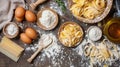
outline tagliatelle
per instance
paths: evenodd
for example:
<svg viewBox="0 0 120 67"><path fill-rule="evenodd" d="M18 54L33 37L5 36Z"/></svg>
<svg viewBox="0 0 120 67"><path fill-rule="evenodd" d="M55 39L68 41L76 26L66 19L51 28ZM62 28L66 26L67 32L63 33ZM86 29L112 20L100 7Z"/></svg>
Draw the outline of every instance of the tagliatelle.
<svg viewBox="0 0 120 67"><path fill-rule="evenodd" d="M95 6L93 7L96 7L96 9L100 9L99 10L103 8L105 8L105 4L106 4L105 0L95 0L91 3Z"/></svg>
<svg viewBox="0 0 120 67"><path fill-rule="evenodd" d="M73 0L73 2L79 4L81 6L83 6L85 4L86 0Z"/></svg>
<svg viewBox="0 0 120 67"><path fill-rule="evenodd" d="M104 40L96 46L95 44L91 43L86 44L84 48L84 54L85 56L90 58L90 64L98 63L102 64L100 63L105 63L105 64L107 63L105 62L110 63L120 58L120 56L116 45L112 43L107 40ZM106 41L108 42L105 42Z"/></svg>
<svg viewBox="0 0 120 67"><path fill-rule="evenodd" d="M74 4L71 8L70 10L73 11L71 12L77 16L82 15L80 14L81 12L81 8L82 6L78 4Z"/></svg>
<svg viewBox="0 0 120 67"><path fill-rule="evenodd" d="M81 37L82 37L83 34L82 31L81 31L79 26L74 24L70 24L66 25L60 33L60 36L59 37L63 44L65 44L65 45L70 47L73 46L79 42Z"/></svg>
<svg viewBox="0 0 120 67"><path fill-rule="evenodd" d="M73 15L80 17L83 17L89 19L93 19L101 15L103 12L106 6L106 0L72 0L74 4L71 6L70 10L72 11Z"/></svg>

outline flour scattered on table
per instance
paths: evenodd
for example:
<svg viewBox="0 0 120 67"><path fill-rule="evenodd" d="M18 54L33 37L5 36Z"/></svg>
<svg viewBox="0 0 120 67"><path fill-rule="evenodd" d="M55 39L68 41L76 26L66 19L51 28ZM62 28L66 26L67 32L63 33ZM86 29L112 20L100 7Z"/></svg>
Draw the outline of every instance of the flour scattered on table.
<svg viewBox="0 0 120 67"><path fill-rule="evenodd" d="M59 45L57 43L58 40L57 40L56 36L51 33L49 34L47 34L48 35L53 39L53 43L45 49L43 50L44 54L43 52L42 57L48 56L47 57L52 59L51 63L55 65L55 66L59 64L56 62L56 57L58 57L61 52L62 54L62 47ZM45 35L44 33L41 37L42 39L42 36L46 36L46 33ZM42 58L41 61L43 60Z"/></svg>
<svg viewBox="0 0 120 67"><path fill-rule="evenodd" d="M58 9L58 4L54 2L50 2L50 8L54 9L56 12L62 16L63 14L62 10L59 8Z"/></svg>
<svg viewBox="0 0 120 67"><path fill-rule="evenodd" d="M81 60L76 60L79 58L76 58L80 56L75 57L73 57L77 55L77 53L75 53L71 50L67 50L66 52L66 49L61 46L63 45L59 45L57 37L52 33L49 32L48 34L44 33L41 34L43 35L41 35L39 40L38 40L38 43L39 43L40 40L41 42L41 38L42 39L46 36L51 36L49 37L53 39L53 40L52 44L47 47L48 48L43 49L41 53L39 53L39 54L35 60L36 62L33 63L37 66L40 65L41 66L45 64L43 63L47 64L46 63L48 64L47 67L49 66L50 67L61 67L61 64L62 66L65 62L69 67L75 67L74 64L73 60L74 62L75 60L79 61ZM27 51L34 51L34 53L37 48L37 46L38 48L40 44L36 44L32 45L29 46L31 47L27 47L26 50ZM63 60L68 59L65 61ZM47 59L47 63L46 61Z"/></svg>
<svg viewBox="0 0 120 67"><path fill-rule="evenodd" d="M80 45L73 50L76 52L81 56L83 55L83 47L87 42L87 40L85 38Z"/></svg>

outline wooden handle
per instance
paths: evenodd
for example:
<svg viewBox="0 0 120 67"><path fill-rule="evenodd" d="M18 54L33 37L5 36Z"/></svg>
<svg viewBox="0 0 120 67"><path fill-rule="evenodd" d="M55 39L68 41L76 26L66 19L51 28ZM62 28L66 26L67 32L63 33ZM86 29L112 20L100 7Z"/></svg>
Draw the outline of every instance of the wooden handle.
<svg viewBox="0 0 120 67"><path fill-rule="evenodd" d="M39 47L37 51L28 59L27 60L30 64L32 61L38 54L43 48L41 47Z"/></svg>
<svg viewBox="0 0 120 67"><path fill-rule="evenodd" d="M46 1L47 0L38 0L34 3L30 4L30 5L33 10L40 4Z"/></svg>

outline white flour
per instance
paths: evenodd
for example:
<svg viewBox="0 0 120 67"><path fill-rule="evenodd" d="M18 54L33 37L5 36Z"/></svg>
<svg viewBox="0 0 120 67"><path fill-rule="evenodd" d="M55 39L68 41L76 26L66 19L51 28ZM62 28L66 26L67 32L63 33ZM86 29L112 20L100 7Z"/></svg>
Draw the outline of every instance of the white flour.
<svg viewBox="0 0 120 67"><path fill-rule="evenodd" d="M87 30L89 30L88 33L89 40L90 38L92 41L96 41L100 39L102 35L102 32L100 28L96 26L92 26Z"/></svg>
<svg viewBox="0 0 120 67"><path fill-rule="evenodd" d="M62 47L59 45L57 43L58 40L57 40L56 36L51 33L50 34L46 34L48 35L53 39L53 43L45 49L44 48L43 53L44 51L43 56L47 56L47 57L52 59L51 63L55 65L56 67L56 65L60 65L57 61L59 60L56 60L56 57L58 57L60 53L63 53ZM47 35L45 34L44 34L40 37L43 38L41 37ZM41 61L43 60L42 58ZM40 55L39 57L41 57Z"/></svg>
<svg viewBox="0 0 120 67"><path fill-rule="evenodd" d="M43 57L47 56L47 57L52 59L51 63L55 65L55 66L58 65L59 65L59 64L56 59L56 57L58 57L60 53L64 53L63 52L61 45L58 45L57 42L58 41L56 37L56 36L51 33L49 34L42 34L40 39L39 40L39 41L43 39L45 36L49 36L53 39L53 43L46 48L42 51L44 53L40 55L39 54L39 59L41 57L43 58L39 60L43 61L45 58ZM30 47L28 47L24 50L27 51L31 51L31 50L35 52L36 50L40 45L41 44L33 44L35 45L30 45ZM64 59L62 56L61 59Z"/></svg>
<svg viewBox="0 0 120 67"><path fill-rule="evenodd" d="M76 54L77 53L78 56L79 54L82 58L82 61L86 59L82 57L84 55L83 53L84 51L83 50L83 46L87 44L86 43L90 41L88 38L88 40L86 39L83 40L82 43L75 48L71 49L73 50L74 53L72 53L70 50L70 53L65 52L64 48L60 45L58 45L58 41L55 35L51 33L47 34L44 34L44 32L41 36L39 41L47 35L48 37L48 35L53 39L53 43L45 49L43 50L42 51L38 56L36 59L36 62L34 62L36 66L41 65L40 61L41 62L44 63L46 59L50 59L49 60L48 62L51 64L47 66L50 67L61 67L61 64L68 63L70 67L75 67L74 64L74 62L72 62L76 59L75 58L71 58L72 56L76 56L76 55L75 52ZM30 47L27 47L25 51L31 51L31 50L35 52L37 48L38 46L39 48L40 43L39 45L37 44L33 44L35 45L30 45ZM87 63L85 62L84 62L83 65ZM79 61L78 63L80 63ZM112 61L111 63L113 63Z"/></svg>
<svg viewBox="0 0 120 67"><path fill-rule="evenodd" d="M7 26L6 29L8 34L11 35L15 35L16 34L18 30L14 24L11 24Z"/></svg>
<svg viewBox="0 0 120 67"><path fill-rule="evenodd" d="M87 42L87 40L85 38L80 45L77 46L79 47L75 47L77 48L73 51L76 51L81 57L83 54L83 47Z"/></svg>
<svg viewBox="0 0 120 67"><path fill-rule="evenodd" d="M88 62L84 62L84 60L79 60L81 61L79 62L78 61L75 65L79 65L78 66L74 66L74 63L73 60L76 58L73 58L73 56L77 56L74 54L76 52L78 55L82 56L83 54L83 47L87 42L86 38L84 38L83 42L79 45L77 47L73 48L72 49L74 52L74 53L72 52L70 51L70 53L68 53L64 50L63 50L64 48L60 45L62 44L58 45L57 41L58 41L55 35L51 33L47 34L45 34L46 32L47 31L42 31L42 34L44 35L49 35L53 38L54 42L40 53L35 60L36 60L34 63L35 66L36 64L36 67L42 67L37 65L43 65L40 63L44 63L45 62L46 64L46 59L49 59L50 57L50 60L47 60L49 64L50 61L51 64L46 67L65 67L65 66L61 66L63 63L63 65L67 65L67 64L71 66L66 66L67 67L79 67L79 66L84 67L89 67L85 65L86 66L81 66L83 65L87 63ZM53 9L61 16L62 16L65 14L61 12L63 11L58 7L57 3L50 1L50 5L49 7ZM28 52L25 53L32 51L35 52L39 45L38 46L38 42L30 45L25 45L28 46L28 47L24 50ZM67 1L65 0L62 1L66 1L65 5L67 5ZM41 31L36 30L39 32L40 35L41 33ZM83 64L81 64L79 63L81 62L83 61ZM62 20L61 18L62 22L64 22L63 18ZM78 60L80 59L80 58L75 59ZM23 27L23 25L19 26L22 27ZM41 5L41 7L45 7L43 6ZM41 35L40 39L42 36L43 35ZM88 25L86 24L85 24L86 26ZM71 54L72 55L72 59L71 56ZM66 63L63 62L65 61ZM71 50L71 47L70 49ZM120 49L119 50L120 52ZM83 56L82 58L83 59ZM52 65L54 66L51 66Z"/></svg>
<svg viewBox="0 0 120 67"><path fill-rule="evenodd" d="M58 4L54 2L50 2L50 8L54 9L58 14L62 16L63 15L64 15L62 11L58 6Z"/></svg>
<svg viewBox="0 0 120 67"><path fill-rule="evenodd" d="M45 26L47 28L51 27L55 22L56 21L56 17L52 11L48 10L44 10L42 13L41 18L40 16L39 20L43 26Z"/></svg>

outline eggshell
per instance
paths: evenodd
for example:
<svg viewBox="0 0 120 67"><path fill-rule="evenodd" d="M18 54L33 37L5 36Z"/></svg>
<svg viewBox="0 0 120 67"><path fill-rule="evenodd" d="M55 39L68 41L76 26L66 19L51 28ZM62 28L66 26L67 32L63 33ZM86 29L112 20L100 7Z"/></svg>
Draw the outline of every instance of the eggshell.
<svg viewBox="0 0 120 67"><path fill-rule="evenodd" d="M16 21L20 22L23 21L24 18L20 18L15 16Z"/></svg>
<svg viewBox="0 0 120 67"><path fill-rule="evenodd" d="M21 33L20 35L20 39L25 43L27 44L31 44L32 42L32 41L25 33Z"/></svg>
<svg viewBox="0 0 120 67"><path fill-rule="evenodd" d="M25 9L22 7L17 7L15 11L15 16L18 18L23 18L25 14Z"/></svg>
<svg viewBox="0 0 120 67"><path fill-rule="evenodd" d="M27 28L25 31L25 33L28 37L32 39L36 39L37 37L37 32L32 28Z"/></svg>
<svg viewBox="0 0 120 67"><path fill-rule="evenodd" d="M28 10L27 10L25 14L25 19L30 22L35 22L36 20L36 16L32 11Z"/></svg>

